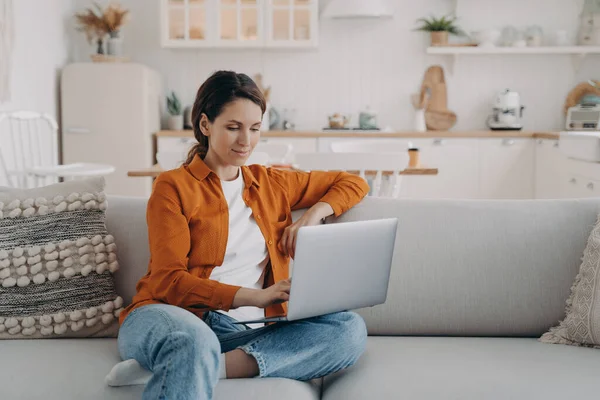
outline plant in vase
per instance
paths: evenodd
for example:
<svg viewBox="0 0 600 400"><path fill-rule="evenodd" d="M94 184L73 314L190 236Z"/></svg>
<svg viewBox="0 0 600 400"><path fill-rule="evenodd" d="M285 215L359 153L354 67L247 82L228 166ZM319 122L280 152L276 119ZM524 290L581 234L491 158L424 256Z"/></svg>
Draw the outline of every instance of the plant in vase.
<svg viewBox="0 0 600 400"><path fill-rule="evenodd" d="M432 16L429 19L425 18L421 18L416 21L422 24L414 30L420 31L429 32L431 37L431 46L443 46L448 44L448 39L450 34L459 36L464 35L462 31L456 24L457 18L452 16L445 16L438 18Z"/></svg>
<svg viewBox="0 0 600 400"><path fill-rule="evenodd" d="M85 33L89 43L95 40L97 47L96 54L105 54L104 47L104 39L107 35L111 36L108 42L108 55L121 55L119 31L127 21L129 11L124 9L117 3L112 2L105 10L97 3L93 3L93 8L87 8L84 12L75 14L75 17L78 24L77 30Z"/></svg>
<svg viewBox="0 0 600 400"><path fill-rule="evenodd" d="M104 12L104 18L109 36L108 45L108 54L118 56L122 55L122 39L120 35L120 32L123 26L127 23L129 15L129 10L125 10L117 3L111 3Z"/></svg>
<svg viewBox="0 0 600 400"><path fill-rule="evenodd" d="M184 121L181 103L176 94L172 91L170 95L166 97L167 103L167 108L169 115L167 122L168 130L183 130Z"/></svg>

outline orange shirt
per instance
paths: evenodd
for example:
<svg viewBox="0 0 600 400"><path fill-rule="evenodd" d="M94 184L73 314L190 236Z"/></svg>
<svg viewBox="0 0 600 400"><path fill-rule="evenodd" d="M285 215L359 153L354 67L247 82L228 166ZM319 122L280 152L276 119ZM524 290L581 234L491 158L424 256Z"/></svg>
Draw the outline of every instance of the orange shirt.
<svg viewBox="0 0 600 400"><path fill-rule="evenodd" d="M147 304L166 303L184 308L201 317L206 311L218 309L229 311L239 286L228 285L209 279L212 270L222 265L227 245L229 220L228 206L221 189L220 179L197 155L189 165L160 174L154 184L147 208L147 221L149 238L150 260L147 274L140 279L136 287L137 292L132 302L120 315L120 324L133 309ZM328 202L337 217L352 207L367 195L369 187L365 180L355 175L344 172L329 172L317 171L309 172L289 171L253 165L241 167L244 183L243 200L249 207L265 239L270 259L265 278L265 287L289 277L289 258L280 251L277 245L286 226L292 224L291 211L310 207L319 202ZM286 303L266 307L266 316L283 314L286 310Z"/></svg>

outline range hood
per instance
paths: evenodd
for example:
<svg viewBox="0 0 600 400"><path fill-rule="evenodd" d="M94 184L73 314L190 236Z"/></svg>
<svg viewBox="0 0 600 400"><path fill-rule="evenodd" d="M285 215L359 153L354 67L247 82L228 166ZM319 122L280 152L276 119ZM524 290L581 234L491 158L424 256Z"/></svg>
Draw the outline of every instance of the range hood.
<svg viewBox="0 0 600 400"><path fill-rule="evenodd" d="M389 18L393 16L387 5L385 0L332 0L326 7L322 15L323 18L336 19L371 18Z"/></svg>

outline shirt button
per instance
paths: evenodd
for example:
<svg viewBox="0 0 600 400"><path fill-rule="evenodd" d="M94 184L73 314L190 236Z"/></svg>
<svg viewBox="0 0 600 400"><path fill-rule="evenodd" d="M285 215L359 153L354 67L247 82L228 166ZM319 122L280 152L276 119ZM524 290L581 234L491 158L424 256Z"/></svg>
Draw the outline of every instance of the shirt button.
<svg viewBox="0 0 600 400"><path fill-rule="evenodd" d="M257 219L261 220L259 219L261 219L261 215L257 215Z"/></svg>
<svg viewBox="0 0 600 400"><path fill-rule="evenodd" d="M217 305L220 309L221 307L222 309L223 305L222 303L218 303Z"/></svg>
<svg viewBox="0 0 600 400"><path fill-rule="evenodd" d="M268 242L269 245L272 245L273 243L272 239L271 241L270 239Z"/></svg>

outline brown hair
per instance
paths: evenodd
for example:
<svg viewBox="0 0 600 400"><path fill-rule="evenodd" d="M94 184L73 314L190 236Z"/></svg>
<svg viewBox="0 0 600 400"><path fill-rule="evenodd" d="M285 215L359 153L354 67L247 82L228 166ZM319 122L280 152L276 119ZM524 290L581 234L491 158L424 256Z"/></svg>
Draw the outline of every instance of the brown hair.
<svg viewBox="0 0 600 400"><path fill-rule="evenodd" d="M266 109L266 101L263 94L256 84L250 77L245 74L228 71L217 71L210 76L199 88L192 111L192 123L195 137L198 143L193 146L189 152L185 164L189 164L197 154L203 159L207 154L209 146L209 142L208 137L201 132L199 124L203 113L211 123L218 117L226 105L240 98L247 99L253 102L259 106L264 114Z"/></svg>

